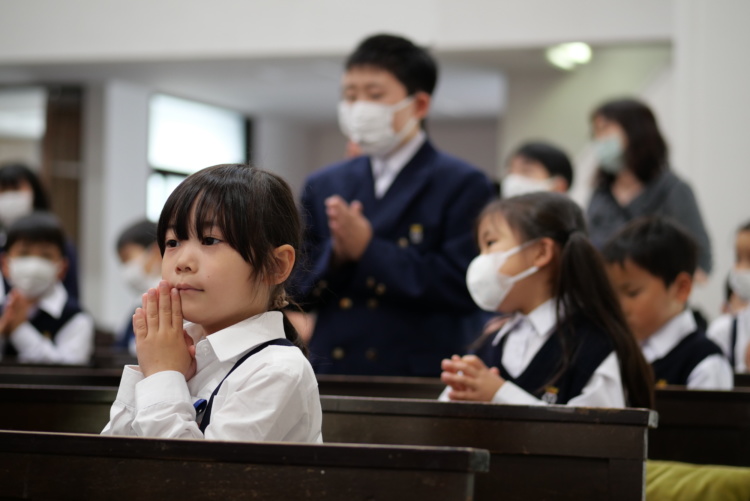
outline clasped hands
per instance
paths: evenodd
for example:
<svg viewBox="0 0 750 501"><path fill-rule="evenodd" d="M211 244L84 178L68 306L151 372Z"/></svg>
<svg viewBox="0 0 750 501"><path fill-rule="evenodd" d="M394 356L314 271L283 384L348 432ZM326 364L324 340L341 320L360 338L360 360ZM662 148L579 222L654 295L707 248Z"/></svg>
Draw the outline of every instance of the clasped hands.
<svg viewBox="0 0 750 501"><path fill-rule="evenodd" d="M370 222L363 214L363 207L361 202L355 200L349 205L341 196L334 195L325 199L326 214L328 218L328 224L332 239L334 258L337 262L358 261L364 253L372 237L373 232Z"/></svg>
<svg viewBox="0 0 750 501"><path fill-rule="evenodd" d="M467 355L462 357L454 355L449 359L444 359L441 364L442 371L441 376L442 382L451 387L448 397L452 400L487 402L491 401L495 394L505 382L496 367L488 368L481 359L474 355Z"/></svg>
<svg viewBox="0 0 750 501"><path fill-rule="evenodd" d="M195 346L193 340L184 329L180 295L176 288L171 288L167 281L161 281L157 289L151 288L142 297L142 307L136 309L132 320L135 333L137 357L141 372L147 377L158 372L173 370L182 373L187 381L196 373Z"/></svg>
<svg viewBox="0 0 750 501"><path fill-rule="evenodd" d="M29 312L35 301L26 297L16 289L11 289L8 294L8 298L0 318L0 336L7 338L24 322L28 319Z"/></svg>

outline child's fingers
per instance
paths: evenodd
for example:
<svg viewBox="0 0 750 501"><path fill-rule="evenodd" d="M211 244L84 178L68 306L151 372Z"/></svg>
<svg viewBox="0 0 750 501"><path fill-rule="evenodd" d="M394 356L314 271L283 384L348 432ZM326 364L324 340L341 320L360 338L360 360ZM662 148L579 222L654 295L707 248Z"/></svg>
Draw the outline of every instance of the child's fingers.
<svg viewBox="0 0 750 501"><path fill-rule="evenodd" d="M174 329L182 329L183 323L183 317L181 307L181 298L179 292L176 288L172 288L170 292L171 294L171 307L172 313L171 324Z"/></svg>
<svg viewBox="0 0 750 501"><path fill-rule="evenodd" d="M137 339L146 337L147 333L147 328L144 309L138 307L132 317L133 328Z"/></svg>
<svg viewBox="0 0 750 501"><path fill-rule="evenodd" d="M441 380L445 383L451 386L463 386L467 388L473 388L476 386L475 379L464 374L461 373L443 372L441 374Z"/></svg>
<svg viewBox="0 0 750 501"><path fill-rule="evenodd" d="M159 313L157 304L157 290L152 288L148 290L147 295L145 313L146 311L146 325L149 333L154 334L158 333L159 323Z"/></svg>
<svg viewBox="0 0 750 501"><path fill-rule="evenodd" d="M467 355L462 358L463 362L467 364L467 366L472 368L476 370L486 369L486 365L484 363L480 358L475 355Z"/></svg>
<svg viewBox="0 0 750 501"><path fill-rule="evenodd" d="M148 294L147 292L143 294L142 295L142 304L141 306L144 312L147 310L147 304Z"/></svg>
<svg viewBox="0 0 750 501"><path fill-rule="evenodd" d="M159 324L159 328L163 333L172 328L172 311L170 289L166 281L161 281L158 287L159 296L158 299L158 309L159 313L158 318Z"/></svg>

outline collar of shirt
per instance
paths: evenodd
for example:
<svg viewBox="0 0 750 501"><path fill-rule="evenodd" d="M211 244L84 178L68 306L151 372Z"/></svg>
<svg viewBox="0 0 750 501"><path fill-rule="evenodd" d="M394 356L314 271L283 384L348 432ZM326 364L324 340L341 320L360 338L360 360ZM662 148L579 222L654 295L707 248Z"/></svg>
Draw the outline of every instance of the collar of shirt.
<svg viewBox="0 0 750 501"><path fill-rule="evenodd" d="M196 341L196 357L202 355L204 351L200 345L207 343L219 361L224 362L241 355L261 344L268 341L285 337L283 326L283 314L278 311L270 311L246 319L206 337L201 327L196 324L186 324L185 328L190 336Z"/></svg>
<svg viewBox="0 0 750 501"><path fill-rule="evenodd" d="M373 177L375 184L375 194L380 199L386 192L400 172L413 157L426 140L426 133L420 128L418 132L414 137L401 147L384 157L373 156L370 158Z"/></svg>
<svg viewBox="0 0 750 501"><path fill-rule="evenodd" d="M57 281L49 292L43 296L41 298L37 304L36 309L44 311L54 318L59 319L66 304L68 299L68 294L61 282Z"/></svg>
<svg viewBox="0 0 750 501"><path fill-rule="evenodd" d="M664 325L655 333L647 339L641 343L641 349L646 360L651 363L664 357L683 339L698 328L691 310L687 309L674 317Z"/></svg>
<svg viewBox="0 0 750 501"><path fill-rule="evenodd" d="M498 332L492 343L495 347L503 337L511 332L516 331L527 330L539 337L546 338L551 334L556 324L555 298L551 298L540 305L527 315L516 313Z"/></svg>

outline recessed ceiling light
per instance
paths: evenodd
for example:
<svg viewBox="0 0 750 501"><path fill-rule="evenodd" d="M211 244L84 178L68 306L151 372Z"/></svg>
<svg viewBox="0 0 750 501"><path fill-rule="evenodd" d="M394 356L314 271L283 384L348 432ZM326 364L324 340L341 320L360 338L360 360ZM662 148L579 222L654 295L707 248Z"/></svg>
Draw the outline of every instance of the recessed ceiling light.
<svg viewBox="0 0 750 501"><path fill-rule="evenodd" d="M575 66L588 63L591 59L592 55L592 50L588 44L581 42L573 42L555 45L546 50L546 58L552 65L565 70L572 70Z"/></svg>

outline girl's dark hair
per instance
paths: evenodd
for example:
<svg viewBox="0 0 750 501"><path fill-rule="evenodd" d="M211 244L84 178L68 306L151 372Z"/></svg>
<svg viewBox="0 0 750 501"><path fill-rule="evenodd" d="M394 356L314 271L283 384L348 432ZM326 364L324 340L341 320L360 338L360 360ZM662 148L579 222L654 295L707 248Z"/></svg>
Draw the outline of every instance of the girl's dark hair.
<svg viewBox="0 0 750 501"><path fill-rule="evenodd" d="M124 247L129 244L135 244L144 248L149 248L157 239L157 224L147 219L143 219L133 223L123 230L116 242L116 249L118 252Z"/></svg>
<svg viewBox="0 0 750 501"><path fill-rule="evenodd" d="M750 221L748 221L741 226L740 226L737 232L740 233L738 232L750 231Z"/></svg>
<svg viewBox="0 0 750 501"><path fill-rule="evenodd" d="M646 183L652 180L662 171L668 169L668 148L664 139L659 130L655 116L649 107L637 100L629 98L607 101L594 110L591 115L592 120L599 116L617 123L625 132L628 144L624 154L625 165L630 168L639 180ZM599 181L609 184L613 181L614 175L608 174L599 169Z"/></svg>
<svg viewBox="0 0 750 501"><path fill-rule="evenodd" d="M539 192L491 202L480 214L479 221L494 215L501 215L522 242L550 237L559 247L560 251L553 265L557 271L554 287L556 300L557 324L560 328L564 357L560 368L550 383L558 379L568 367L570 362L570 347L574 345L575 333L573 329L573 319L584 317L610 337L619 360L621 374L629 406L653 408L653 374L627 325L621 306L609 281L601 256L589 241L584 217L580 208L565 195L546 192Z"/></svg>
<svg viewBox="0 0 750 501"><path fill-rule="evenodd" d="M157 227L157 240L163 256L165 249L165 236L168 229L172 229L178 239L187 240L192 233L201 239L212 226L220 228L226 241L253 268L256 280L272 275L277 267L272 255L274 249L285 244L291 245L298 256L301 243L302 225L291 189L284 179L275 174L246 165L236 164L226 164L206 168L190 176L181 183L169 197L162 211ZM283 283L274 287L271 292L268 309L281 311L289 303ZM284 314L284 328L286 337L307 355L307 349L296 330Z"/></svg>
<svg viewBox="0 0 750 501"><path fill-rule="evenodd" d="M25 181L31 186L33 193L33 209L39 211L45 211L50 210L50 205L49 198L37 175L28 167L19 163L9 163L0 167L0 189L7 190L15 190L19 189L21 183Z"/></svg>
<svg viewBox="0 0 750 501"><path fill-rule="evenodd" d="M17 242L40 243L47 243L55 245L60 251L60 253L63 257L67 256L65 247L66 237L60 221L53 213L41 211L36 211L18 219L9 227L5 247L6 252L10 250Z"/></svg>

